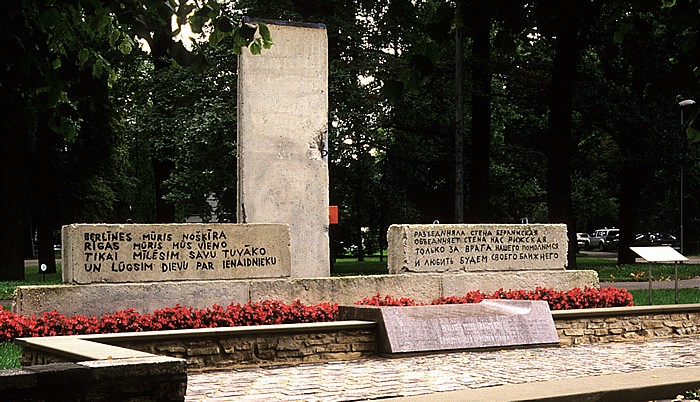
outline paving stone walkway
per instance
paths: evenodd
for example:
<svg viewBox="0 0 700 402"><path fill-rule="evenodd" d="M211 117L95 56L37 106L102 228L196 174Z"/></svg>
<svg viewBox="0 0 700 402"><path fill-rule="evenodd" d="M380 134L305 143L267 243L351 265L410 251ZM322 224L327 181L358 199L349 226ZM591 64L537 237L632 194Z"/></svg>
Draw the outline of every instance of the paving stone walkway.
<svg viewBox="0 0 700 402"><path fill-rule="evenodd" d="M376 358L362 360L301 365L290 367L234 369L189 374L186 401L230 401L234 400L283 401L350 401L430 394L440 392L571 378L578 378L665 368L700 366L700 336L656 339L642 342L607 343L581 345L569 347L550 347L495 351L449 353L392 359Z"/></svg>

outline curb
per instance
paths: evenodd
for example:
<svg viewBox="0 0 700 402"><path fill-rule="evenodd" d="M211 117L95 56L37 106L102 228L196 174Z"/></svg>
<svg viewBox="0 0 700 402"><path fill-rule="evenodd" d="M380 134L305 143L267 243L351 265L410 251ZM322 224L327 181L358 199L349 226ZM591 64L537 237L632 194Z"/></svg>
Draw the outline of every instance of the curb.
<svg viewBox="0 0 700 402"><path fill-rule="evenodd" d="M392 401L415 402L455 401L486 402L513 401L542 401L553 402L576 401L642 401L674 398L678 394L700 387L700 366L677 368L667 368L620 374L603 375L590 377L504 385L484 388L445 392L415 396L385 399Z"/></svg>

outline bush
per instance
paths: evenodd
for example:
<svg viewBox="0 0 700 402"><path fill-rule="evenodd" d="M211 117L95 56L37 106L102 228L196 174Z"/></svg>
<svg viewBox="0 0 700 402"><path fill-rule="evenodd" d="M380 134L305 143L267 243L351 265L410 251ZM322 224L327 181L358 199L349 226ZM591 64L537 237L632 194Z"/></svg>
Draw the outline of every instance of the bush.
<svg viewBox="0 0 700 402"><path fill-rule="evenodd" d="M266 300L254 303L249 302L242 305L230 303L226 308L216 305L206 309L199 309L178 305L171 308L160 309L148 314L142 314L132 309L122 310L99 317L78 315L69 317L54 311L44 313L38 317L34 315L27 317L7 311L0 311L0 342L7 341L20 337L42 337L47 336L129 332L241 326L335 321L337 317L337 304L321 303L314 305L306 305L297 300L290 305L282 302Z"/></svg>
<svg viewBox="0 0 700 402"><path fill-rule="evenodd" d="M122 310L99 317L78 315L69 317L54 311L28 317L0 309L0 343L21 337L32 337L168 330L298 323L328 322L337 320L338 304L322 303L314 305L306 305L297 300L290 304L272 300L266 300L255 303L229 304L226 308L216 305L206 309L199 309L178 305L168 308L160 309L148 314L142 314L133 309ZM576 288L566 292L539 287L532 291L500 289L490 295L474 290L462 296L441 297L431 302L432 305L474 303L489 299L546 300L552 310L629 306L633 305L632 296L627 290L609 287L604 289L590 288ZM370 298L365 298L354 304L376 306L415 306L424 304L409 298L397 298L387 295L382 298L379 293Z"/></svg>
<svg viewBox="0 0 700 402"><path fill-rule="evenodd" d="M633 296L625 289L619 289L611 287L601 289L585 287L584 289L576 288L567 291L563 291L546 288L538 287L534 290L506 290L500 289L489 295L479 291L470 291L461 297L455 296L442 296L430 303L432 305L477 303L485 299L537 300L543 300L548 302L551 310L563 310L589 308L622 307L633 305ZM383 298L378 294L370 298L365 298L354 303L358 305L381 306L410 306L425 305L408 298L396 299L388 295Z"/></svg>

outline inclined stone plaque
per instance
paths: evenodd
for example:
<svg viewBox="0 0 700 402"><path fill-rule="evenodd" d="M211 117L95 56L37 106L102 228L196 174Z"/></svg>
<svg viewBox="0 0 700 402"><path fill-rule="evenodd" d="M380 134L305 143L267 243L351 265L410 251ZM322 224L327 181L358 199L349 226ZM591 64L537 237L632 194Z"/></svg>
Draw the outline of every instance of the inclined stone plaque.
<svg viewBox="0 0 700 402"><path fill-rule="evenodd" d="M557 345L559 341L555 325L547 301L496 300L487 300L474 304L398 307L339 306L339 320L364 320L377 322L379 326L377 344L378 352L387 354L502 347L510 347L540 345Z"/></svg>
<svg viewBox="0 0 700 402"><path fill-rule="evenodd" d="M63 259L62 271L64 283L73 284L171 281L290 277L291 267L289 226L280 224L73 224L62 227Z"/></svg>
<svg viewBox="0 0 700 402"><path fill-rule="evenodd" d="M478 224L429 224L427 225L391 225L388 231L388 271L393 274L413 272L423 273L434 272L518 271L529 270L565 270L567 263L568 244L566 224L494 224L490 225Z"/></svg>

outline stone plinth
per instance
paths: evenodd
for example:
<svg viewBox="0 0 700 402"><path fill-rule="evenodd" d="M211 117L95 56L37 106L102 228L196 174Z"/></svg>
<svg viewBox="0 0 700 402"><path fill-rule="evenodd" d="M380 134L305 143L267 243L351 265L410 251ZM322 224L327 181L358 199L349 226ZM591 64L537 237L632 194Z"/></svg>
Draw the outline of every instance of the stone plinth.
<svg viewBox="0 0 700 402"><path fill-rule="evenodd" d="M499 288L533 290L538 286L562 290L599 286L596 271L525 271L516 273L506 272L484 272L457 274L413 274L360 276L356 277L249 279L222 281L185 281L81 285L19 286L14 296L13 311L25 315L38 314L54 310L67 315L100 315L130 307L144 313L178 304L199 308L207 308L215 304L225 306L231 303L256 302L262 300L279 300L289 304L298 299L305 303L329 302L350 305L357 301L377 294L411 298L427 303L441 296L462 296L469 291L476 290L491 293Z"/></svg>
<svg viewBox="0 0 700 402"><path fill-rule="evenodd" d="M523 271L528 270L564 270L567 264L567 253L568 245L566 224L530 224L526 225L496 224L430 224L428 225L392 225L388 232L388 273L429 272Z"/></svg>
<svg viewBox="0 0 700 402"><path fill-rule="evenodd" d="M63 263L62 270L64 283L73 284L212 280L227 279L288 277L290 273L290 235L288 226L281 224L75 224L62 227Z"/></svg>
<svg viewBox="0 0 700 402"><path fill-rule="evenodd" d="M239 59L238 104L238 223L286 223L291 229L292 277L326 277L330 275L328 225L329 186L328 167L323 155L327 132L328 106L327 76L328 66L326 29L322 24L310 25L267 22L274 44L270 50L263 51L261 55L252 55L245 48Z"/></svg>
<svg viewBox="0 0 700 402"><path fill-rule="evenodd" d="M339 320L355 319L378 322L378 331L377 347L379 353L402 353L484 348L558 344L559 340L556 328L546 301L487 300L476 304L447 305L405 307L380 307L340 306Z"/></svg>

